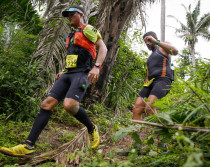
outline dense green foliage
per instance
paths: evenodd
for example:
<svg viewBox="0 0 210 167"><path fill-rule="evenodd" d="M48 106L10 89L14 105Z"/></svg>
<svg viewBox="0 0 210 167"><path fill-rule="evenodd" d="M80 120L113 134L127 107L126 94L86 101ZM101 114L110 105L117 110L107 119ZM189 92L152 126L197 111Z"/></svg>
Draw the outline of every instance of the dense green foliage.
<svg viewBox="0 0 210 167"><path fill-rule="evenodd" d="M130 49L131 41L123 39L125 34L123 34L121 39L119 40L120 50L119 50L117 58L108 82L106 92L105 99L107 95L106 103L105 104L109 107L114 109L115 111L124 110L131 107L132 108L133 101L135 100L137 95L127 86L129 85L138 93L143 84L146 77L146 59L147 53L143 51L139 54L138 54L134 52Z"/></svg>
<svg viewBox="0 0 210 167"><path fill-rule="evenodd" d="M36 68L38 64L34 64L30 63L33 54L38 44L38 34L42 28L40 19L34 8L29 0L20 0L16 1L1 1L0 6L1 13L0 16L0 67L1 65L0 74L0 112L4 113L8 116L12 116L12 118L17 120L20 119L24 120L34 116L37 109L37 103L36 94L40 92L42 79L38 77L39 72L40 71Z"/></svg>
<svg viewBox="0 0 210 167"><path fill-rule="evenodd" d="M115 64L108 81L101 103L92 104L87 111L92 120L99 126L100 132L103 137L103 144L95 151L88 149L86 152L76 151L82 157L79 166L84 167L100 166L107 167L115 166L120 167L151 166L170 167L206 167L210 165L209 146L210 148L210 137L209 133L183 131L182 127L177 130L158 128L150 128L146 135L145 139L140 139L137 132L142 132L149 127L142 125L133 125L130 120L132 117L132 106L144 82L146 74L146 59L149 53L142 51L138 54L131 49L131 44L134 39L129 39L124 32L119 41L119 51ZM34 119L41 101L40 95L44 92L42 85L45 81L38 75L46 69L37 68L39 64L31 62L33 53L37 48L39 37L37 33L41 30L39 18L29 0L19 0L14 2L10 0L11 5L7 5L6 1L1 1L0 28L0 127L0 147L4 146L8 147L13 146L25 140L33 123L32 119ZM179 62L175 70L176 74L172 89L168 95L154 104L158 107L158 112L157 116L153 115L145 118L146 121L160 123L168 125L180 124L184 126L188 126L204 128L210 127L210 60L206 60L198 59L195 67L191 67L190 53L190 49L185 49L180 53ZM82 126L74 117L70 117L65 111L61 105L55 109L50 122L38 141L36 149L37 154L55 149L55 142L50 140L56 136L59 145L72 140L78 133ZM137 154L137 150L133 149L127 157L119 157L115 146L121 147L119 140L131 136L136 143L141 145L141 155ZM7 157L0 153L0 166L17 166L18 158ZM158 151L157 144L160 141L166 143L168 147L169 153L163 153ZM62 166L53 162L47 162L36 166ZM136 31L135 38L142 44L142 34ZM89 22L95 23L96 16L93 16ZM13 10L18 4L22 10ZM68 158L75 159L75 153ZM130 147L130 143L127 143L127 147ZM105 154L102 150L108 150ZM70 130L66 127L73 127ZM157 133L159 136L159 140L157 138Z"/></svg>
<svg viewBox="0 0 210 167"><path fill-rule="evenodd" d="M19 26L30 34L34 34L36 35L39 33L42 28L42 24L40 18L30 0L1 0L0 3L0 19L1 23L6 23L8 22L17 24Z"/></svg>
<svg viewBox="0 0 210 167"><path fill-rule="evenodd" d="M2 45L0 55L0 63L1 67L0 72L0 109L1 113L5 113L8 115L13 114L13 118L19 119L17 118L25 119L29 117L34 115L34 108L37 104L35 103L37 102L35 98L41 87L40 83L41 79L38 76L39 72L36 68L37 64L30 64L31 59L33 51L37 48L37 36L32 35L18 29L15 29L15 25L10 24L10 25L5 26L1 26L2 32L0 35L2 36L1 40ZM7 34L6 28L9 28L6 26L10 27L9 34L6 39L2 37Z"/></svg>
<svg viewBox="0 0 210 167"><path fill-rule="evenodd" d="M78 151L77 153L82 156L82 160L80 166L153 166L183 166L188 167L209 166L208 156L209 144L209 135L206 133L196 132L198 133L179 130L169 130L158 128L154 128L147 134L147 138L143 141L139 140L136 132L143 130L146 127L138 125L131 125L130 121L132 113L126 111L130 110L137 95L134 91L138 92L142 87L137 83L143 83L146 74L146 70L138 70L145 66L145 51L138 55L130 49L123 40L120 43L119 54L107 88L107 95L102 104L95 104L89 108L88 113L94 120L97 125L99 125L101 134L106 134L112 126L112 139L107 138L107 142L117 143L119 139L127 135L131 135L134 139L141 144L144 155L138 156L135 150L130 153L128 157L123 160L119 160L116 154L117 150L111 151L104 155L100 149L96 152L89 150L85 152ZM210 68L209 61L200 61L197 65L197 70L193 71L193 67L189 66L184 75L188 77L183 80L180 77L180 69L176 68L177 73L175 82L173 84L173 88L167 96L161 100L157 101L155 105L158 107L158 118L165 124L181 124L190 126L205 127L209 127L209 103L209 76ZM21 122L16 125L25 130L19 134L17 141L14 137L19 132L12 130L16 123L10 120L5 126L9 128L0 129L3 135L0 139L1 145L11 146L19 142L27 136L30 124ZM67 124L73 126L79 122L71 119L66 115L64 110L61 111L58 106L56 113L53 117L53 121ZM170 153L164 154L158 153L155 136L159 134L160 141L167 143ZM75 133L69 134L60 134L59 140L64 143L72 139ZM52 146L46 142L42 142L37 144L41 152L48 151ZM18 161L14 158L5 159L5 156L1 155L0 159L8 164L13 164ZM147 121L156 122L160 122L154 115L146 118ZM46 166L58 166L53 162L49 162L41 165ZM2 128L5 121L6 116L2 114L1 118ZM74 160L74 154L69 157ZM122 85L116 89L116 88L118 84ZM130 74L125 76L125 72ZM128 85L131 85L132 91ZM127 57L125 53L129 53ZM131 65L129 69L127 65ZM128 95L125 97L126 91ZM11 132L8 134L7 130Z"/></svg>
<svg viewBox="0 0 210 167"><path fill-rule="evenodd" d="M147 140L143 141L139 141L136 135L136 131L140 131L145 128L142 126L129 126L126 128L121 128L113 138L117 139L121 138L127 134L129 134L133 136L137 143L141 144L146 143L151 146L142 147L147 151L147 155L154 154L154 157L148 157L146 163L144 158L140 157L137 159L140 161L134 161L132 158L131 161L137 165L148 166L158 166L156 165L165 166L182 166L183 163L185 167L186 166L209 166L209 141L210 137L209 133L195 132L182 131L182 129L176 130L165 129L159 128L154 128L150 133ZM209 127L210 117L210 89L209 91L210 86L209 82L210 78L210 66L209 61L205 62L201 61L197 66L197 70L192 73L193 69L191 66L188 67L191 74L187 81L181 79L177 79L174 83L172 89L169 94L164 98L156 102L155 105L159 108L158 113L158 118L154 115L147 118L146 117L146 121L156 122L160 123L169 124L181 124L186 126L201 127ZM154 142L155 142L154 138L158 133L161 142L167 143L170 151L168 154L159 156L159 154L155 151ZM156 160L152 159L155 158Z"/></svg>
<svg viewBox="0 0 210 167"><path fill-rule="evenodd" d="M210 137L209 133L184 131L180 128L176 130L157 128L151 128L147 135L146 139L140 140L137 133L145 130L145 125L131 125L128 120L131 119L131 114L124 112L118 113L113 117L111 119L103 120L105 113L109 113L109 110L100 105L96 105L94 108L101 111L102 115L97 114L97 120L101 120L98 122L105 122L108 124L100 124L104 127L108 126L111 122L113 129L118 131L112 135L112 139L117 143L119 139L124 138L128 135L132 136L136 143L141 145L141 155L139 156L134 148L126 159L119 161L117 158L117 150L111 151L104 155L100 149L97 153L90 152L86 153L78 152L82 157L89 156L83 160L81 166L91 167L92 166L127 166L132 167L137 166L141 166L145 167L150 166L154 167L158 166L165 167L169 166L174 167L182 166L187 167L197 167L201 166L206 167L210 165L209 158L209 146ZM209 127L210 117L210 104L209 87L210 89L209 80L210 65L208 61L200 61L197 65L197 71L193 70L193 66L188 66L189 70L187 74L188 78L187 81L177 77L180 75L177 67L176 71L177 71L176 79L173 84L173 88L165 98L158 100L155 104L158 108L158 120L155 115L145 118L146 121L160 123L159 120L166 125L181 124L185 126L202 127ZM158 153L157 142L161 142L167 143L169 153ZM157 135L159 135L159 140L156 139ZM124 99L125 103L128 100ZM123 74L122 78L124 78Z"/></svg>
<svg viewBox="0 0 210 167"><path fill-rule="evenodd" d="M179 77L183 79L188 76L185 75L189 74L189 69L191 68L189 68L192 61L191 62L190 55L190 50L191 49L187 48L183 50L182 51L179 55L178 62L178 69L177 67L176 72L178 76Z"/></svg>

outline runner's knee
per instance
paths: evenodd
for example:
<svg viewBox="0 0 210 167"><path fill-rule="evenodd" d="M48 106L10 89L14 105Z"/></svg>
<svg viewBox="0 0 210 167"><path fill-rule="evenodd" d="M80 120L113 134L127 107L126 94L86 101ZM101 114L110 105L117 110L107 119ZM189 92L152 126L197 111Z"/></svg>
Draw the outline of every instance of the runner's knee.
<svg viewBox="0 0 210 167"><path fill-rule="evenodd" d="M145 109L148 115L149 114L154 114L155 111L153 111L152 106L153 103L151 102L146 102Z"/></svg>
<svg viewBox="0 0 210 167"><path fill-rule="evenodd" d="M57 106L58 102L55 98L49 96L42 102L41 107L43 109L52 111L55 106Z"/></svg>
<svg viewBox="0 0 210 167"><path fill-rule="evenodd" d="M144 109L141 109L145 107L139 106L135 106L134 104L133 109L133 114L139 114L143 113Z"/></svg>
<svg viewBox="0 0 210 167"><path fill-rule="evenodd" d="M139 100L138 98L133 106L133 110L137 110L143 108L144 108L145 104L143 99L141 98L139 98Z"/></svg>
<svg viewBox="0 0 210 167"><path fill-rule="evenodd" d="M69 101L64 100L63 104L64 108L69 114L74 115L78 112L79 108L79 103L77 104L73 103Z"/></svg>
<svg viewBox="0 0 210 167"><path fill-rule="evenodd" d="M67 110L72 116L76 115L79 109L79 105L73 105Z"/></svg>
<svg viewBox="0 0 210 167"><path fill-rule="evenodd" d="M143 112L144 110L145 104L142 98L138 98L140 99L137 99L133 107L133 113L139 114Z"/></svg>

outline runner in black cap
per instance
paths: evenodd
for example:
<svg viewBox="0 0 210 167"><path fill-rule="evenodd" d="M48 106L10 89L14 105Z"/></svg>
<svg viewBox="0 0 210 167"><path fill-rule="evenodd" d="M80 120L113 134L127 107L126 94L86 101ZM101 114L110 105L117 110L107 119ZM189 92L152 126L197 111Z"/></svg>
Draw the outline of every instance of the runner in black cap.
<svg viewBox="0 0 210 167"><path fill-rule="evenodd" d="M97 81L99 76L99 72L107 52L107 49L98 30L92 26L84 23L84 10L79 6L73 6L68 9L62 12L63 16L68 18L73 29L65 38L65 43L67 50L66 62L66 66L64 70L60 72L57 76L57 80L54 85L48 96L42 103L40 108L40 112L36 118L34 124L28 137L25 142L14 147L10 148L4 147L0 148L0 152L8 155L20 157L32 157L34 154L34 146L37 139L40 134L48 122L52 113L52 111L58 104L63 99L63 105L66 111L73 116L87 127L89 134L91 148L94 149L99 145L100 139L97 126L92 123L88 116L86 112L83 108L79 106L79 102L82 100L87 88L89 84L95 84ZM96 50L95 46L99 47L98 48L98 54L96 57ZM97 59L95 64L93 66L93 60Z"/></svg>

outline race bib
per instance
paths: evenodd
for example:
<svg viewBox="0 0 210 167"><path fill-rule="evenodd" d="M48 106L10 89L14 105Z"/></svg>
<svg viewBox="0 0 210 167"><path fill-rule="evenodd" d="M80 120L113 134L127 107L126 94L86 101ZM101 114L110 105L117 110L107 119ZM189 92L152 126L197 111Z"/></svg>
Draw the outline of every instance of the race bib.
<svg viewBox="0 0 210 167"><path fill-rule="evenodd" d="M78 55L67 55L66 60L66 68L76 68L77 67L77 63Z"/></svg>
<svg viewBox="0 0 210 167"><path fill-rule="evenodd" d="M145 83L144 86L145 87L149 87L152 83L155 78L152 78L152 79Z"/></svg>

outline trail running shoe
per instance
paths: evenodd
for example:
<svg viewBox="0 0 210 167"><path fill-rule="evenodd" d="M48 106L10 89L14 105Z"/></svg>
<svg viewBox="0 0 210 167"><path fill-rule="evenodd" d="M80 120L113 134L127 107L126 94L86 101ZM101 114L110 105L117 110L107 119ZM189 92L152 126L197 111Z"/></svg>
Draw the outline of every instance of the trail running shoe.
<svg viewBox="0 0 210 167"><path fill-rule="evenodd" d="M3 147L0 148L0 152L6 155L18 157L28 158L32 158L34 155L34 147L32 147L26 144L27 143L24 143L20 144L14 147L9 148Z"/></svg>
<svg viewBox="0 0 210 167"><path fill-rule="evenodd" d="M92 149L93 149L97 148L100 142L100 138L98 128L96 125L92 133L89 134L90 144Z"/></svg>

